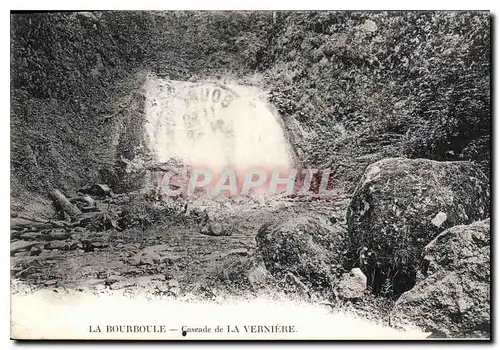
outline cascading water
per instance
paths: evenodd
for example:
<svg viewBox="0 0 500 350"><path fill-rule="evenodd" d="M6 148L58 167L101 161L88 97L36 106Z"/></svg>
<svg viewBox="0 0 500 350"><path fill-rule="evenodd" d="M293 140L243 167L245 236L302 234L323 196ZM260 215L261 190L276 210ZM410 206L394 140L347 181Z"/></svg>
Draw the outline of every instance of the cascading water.
<svg viewBox="0 0 500 350"><path fill-rule="evenodd" d="M273 169L289 170L293 164L293 155L277 117L265 100L263 92L258 88L233 84L223 85L212 83L192 83L151 77L146 83L146 115L145 136L150 149L158 162L166 162L172 159L176 159L192 167L205 167L218 174L224 169L232 168L236 173L239 180L248 168Z"/></svg>

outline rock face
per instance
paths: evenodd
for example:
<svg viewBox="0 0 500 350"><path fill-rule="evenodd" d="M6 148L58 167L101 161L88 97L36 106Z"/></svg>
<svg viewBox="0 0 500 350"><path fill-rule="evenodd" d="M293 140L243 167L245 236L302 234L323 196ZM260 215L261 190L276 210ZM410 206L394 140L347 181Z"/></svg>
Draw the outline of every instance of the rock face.
<svg viewBox="0 0 500 350"><path fill-rule="evenodd" d="M402 295L398 300L393 311L393 318L411 322L426 330L457 338L490 337L490 219L467 225L456 226L445 231L439 235L430 243L426 246L423 252L424 259L422 268L419 272L417 283L414 288Z"/></svg>
<svg viewBox="0 0 500 350"><path fill-rule="evenodd" d="M329 226L319 218L308 216L300 216L292 218L278 220L264 224L259 230L256 237L257 247L262 257L267 270L275 277L282 278L290 273L297 277L304 284L315 289L330 288L333 280L339 269L340 246L345 236L344 230L336 226Z"/></svg>
<svg viewBox="0 0 500 350"><path fill-rule="evenodd" d="M472 162L440 162L424 159L411 159L395 158L378 161L367 168L356 189L347 212L347 218L350 242L350 261L363 270L369 279L374 281L373 289L379 293L390 281L391 294L399 294L411 288L414 284L416 267L419 263L422 249L443 230L457 225L466 224L489 217L490 209L489 180Z"/></svg>

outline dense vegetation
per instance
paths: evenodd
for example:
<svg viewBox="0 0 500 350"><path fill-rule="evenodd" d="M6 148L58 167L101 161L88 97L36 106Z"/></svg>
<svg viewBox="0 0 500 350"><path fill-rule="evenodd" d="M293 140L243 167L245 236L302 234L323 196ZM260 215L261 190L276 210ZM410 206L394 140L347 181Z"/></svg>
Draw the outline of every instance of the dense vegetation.
<svg viewBox="0 0 500 350"><path fill-rule="evenodd" d="M337 169L340 176L352 180L357 180L365 165L386 156L404 155L442 160L466 159L483 162L484 169L488 169L490 122L489 67L490 45L489 18L487 13L434 12L390 13L343 12L339 13L307 13L284 16L279 33L272 38L266 56L268 69L274 72L269 82L278 76L274 100L285 116L292 115L318 132L312 137L317 141L302 143L307 160Z"/></svg>
<svg viewBox="0 0 500 350"><path fill-rule="evenodd" d="M11 18L11 75L12 187L14 197L26 191L43 194L49 185L68 189L95 180L109 181L119 166L115 152L127 153L137 140L126 140L126 130L137 130L138 119L129 112L131 108L140 114L140 105L130 106L130 100L148 70L177 79L215 78L228 77L247 83L257 83L270 90L270 99L281 113L300 158L307 166L335 168L338 179L352 187L367 164L387 156L423 157L441 160L466 159L478 162L488 173L490 157L490 39L489 14L483 12L226 12L101 12L97 13L69 13L13 14Z"/></svg>

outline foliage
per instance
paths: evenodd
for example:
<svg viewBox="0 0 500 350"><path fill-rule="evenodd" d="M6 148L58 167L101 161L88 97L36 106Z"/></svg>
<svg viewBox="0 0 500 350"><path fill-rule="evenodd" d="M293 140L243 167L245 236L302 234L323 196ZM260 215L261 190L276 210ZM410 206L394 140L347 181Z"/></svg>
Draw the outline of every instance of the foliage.
<svg viewBox="0 0 500 350"><path fill-rule="evenodd" d="M489 15L485 12L430 12L319 12L287 13L282 20L280 33L274 37L268 47L266 67L268 82L272 87L272 100L286 118L294 118L314 131L309 137L305 136L298 146L306 157L309 164L337 169L339 176L348 181L358 178L367 164L385 157L404 155L442 160L455 159L481 160L486 168L490 165L486 142L481 143L484 147L476 153L461 153L468 144L490 134L489 60L490 50Z"/></svg>
<svg viewBox="0 0 500 350"><path fill-rule="evenodd" d="M489 168L490 98L489 94L490 52L489 16L487 12L325 12L220 11L130 12L108 11L85 13L45 13L13 14L11 24L11 89L12 177L28 190L44 194L47 183L67 190L89 182L119 177L120 166L117 155L140 146L140 114L128 111L127 97L133 95L145 72L151 71L174 79L219 78L229 75L243 80L256 73L261 79L258 83L270 91L270 99L283 116L288 133L304 165L334 169L338 178L354 185L367 165L385 157L402 155L440 159L467 159L479 162L486 172ZM127 130L135 130L131 137L120 136Z"/></svg>

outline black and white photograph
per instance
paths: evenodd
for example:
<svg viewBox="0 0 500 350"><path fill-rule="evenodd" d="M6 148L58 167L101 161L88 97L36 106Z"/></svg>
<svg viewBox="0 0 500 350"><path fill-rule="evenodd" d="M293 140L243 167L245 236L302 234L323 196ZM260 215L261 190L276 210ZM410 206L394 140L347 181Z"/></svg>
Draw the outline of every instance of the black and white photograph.
<svg viewBox="0 0 500 350"><path fill-rule="evenodd" d="M492 151L492 13L478 10L158 10L10 11L10 338L16 340L437 340L462 339L491 340L491 242L490 238Z"/></svg>

